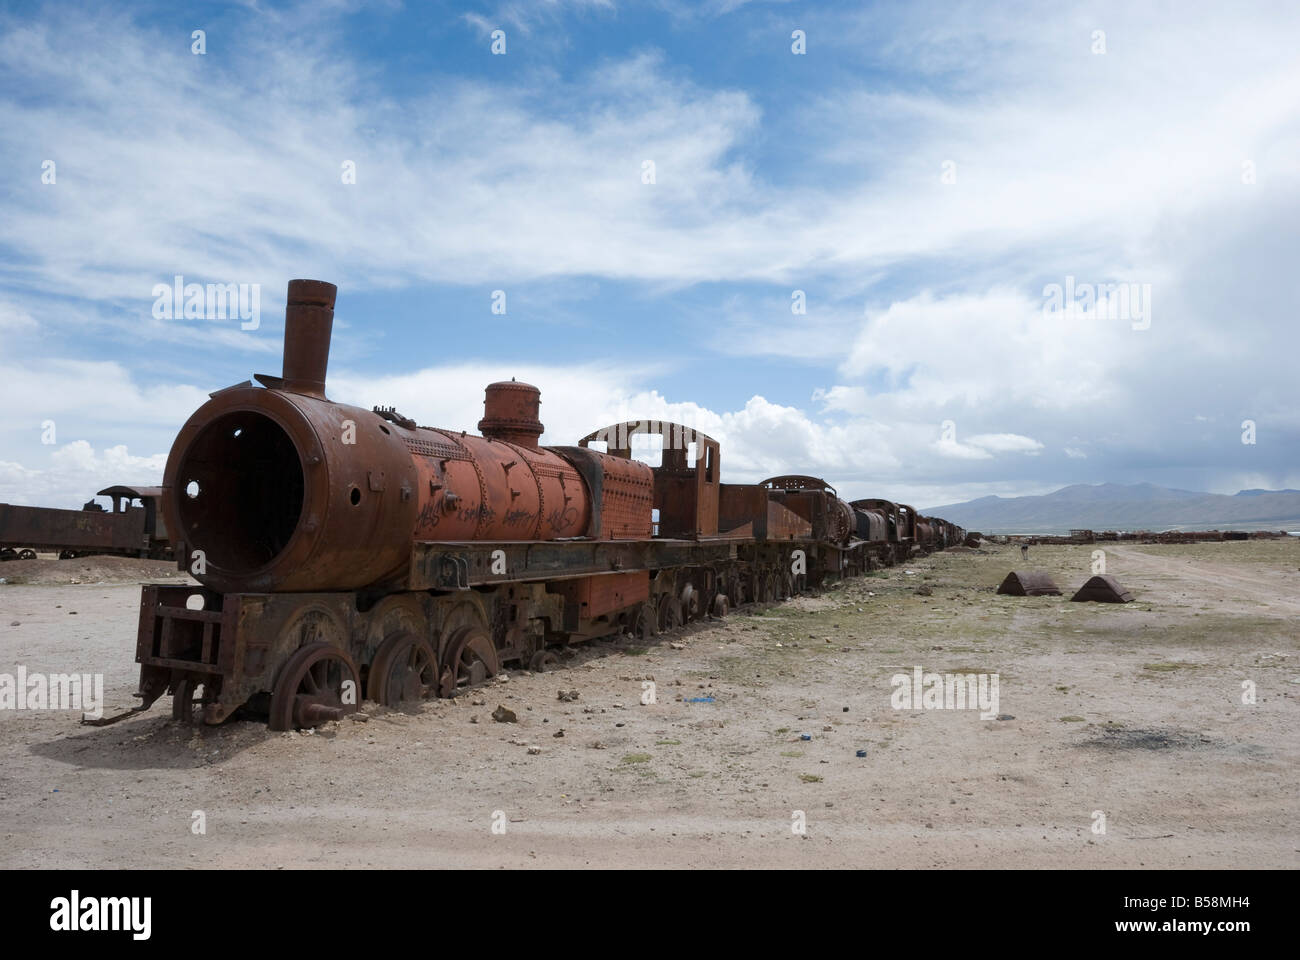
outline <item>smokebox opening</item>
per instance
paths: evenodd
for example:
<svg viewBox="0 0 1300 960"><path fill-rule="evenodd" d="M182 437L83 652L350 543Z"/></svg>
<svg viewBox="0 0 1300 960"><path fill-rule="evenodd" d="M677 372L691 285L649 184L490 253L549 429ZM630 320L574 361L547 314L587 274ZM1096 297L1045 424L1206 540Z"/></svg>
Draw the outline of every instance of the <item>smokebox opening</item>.
<svg viewBox="0 0 1300 960"><path fill-rule="evenodd" d="M172 494L176 498L183 531L181 535L191 550L203 550L206 561L232 574L248 574L266 565L283 551L298 525L303 506L304 478L300 458L290 437L279 425L265 415L250 411L239 411L217 418L202 429L181 461Z"/></svg>

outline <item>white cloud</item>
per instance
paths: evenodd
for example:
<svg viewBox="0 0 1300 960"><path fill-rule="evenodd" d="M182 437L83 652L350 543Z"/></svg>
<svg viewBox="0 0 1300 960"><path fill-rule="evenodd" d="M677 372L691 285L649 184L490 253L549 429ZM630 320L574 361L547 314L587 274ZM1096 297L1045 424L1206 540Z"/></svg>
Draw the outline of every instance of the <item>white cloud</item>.
<svg viewBox="0 0 1300 960"><path fill-rule="evenodd" d="M616 9L613 0L526 0L526 2L502 2L493 4L487 16L472 12L462 13L462 19L479 33L486 36L495 29L506 28L516 29L525 36L532 36L539 27L550 26L558 32L561 15L567 13L582 15L592 12L613 13Z"/></svg>
<svg viewBox="0 0 1300 960"><path fill-rule="evenodd" d="M35 320L29 312L16 304L10 302L0 301L0 330L12 332L20 330L34 330L37 325Z"/></svg>
<svg viewBox="0 0 1300 960"><path fill-rule="evenodd" d="M930 445L940 456L958 459L981 460L992 459L995 454L1016 452L1034 455L1043 448L1043 444L1031 438L1009 433L975 435L969 438L967 442L962 443L952 438L942 438Z"/></svg>
<svg viewBox="0 0 1300 960"><path fill-rule="evenodd" d="M106 430L130 430L143 425L179 425L179 420L207 399L207 391L191 385L170 383L142 384L122 364L112 361L86 361L33 356L25 359L9 358L0 361L0 408L6 412L0 427L0 435L11 435L17 431L36 430L46 419L55 421L56 443L61 436L70 438L91 427Z"/></svg>
<svg viewBox="0 0 1300 960"><path fill-rule="evenodd" d="M120 445L97 452L87 441L77 440L59 447L49 456L49 466L44 469L29 468L17 463L0 460L0 500L13 503L75 509L93 497L96 491L117 484L149 486L161 484L167 454L159 454L143 457L130 454L125 446Z"/></svg>
<svg viewBox="0 0 1300 960"><path fill-rule="evenodd" d="M611 62L572 81L540 76L546 95L478 83L446 82L426 96L388 98L331 46L328 31L307 46L247 37L228 69L120 20L47 20L12 31L0 41L0 56L58 106L11 98L0 101L0 119L10 133L4 159L19 163L16 144L41 141L60 166L58 185L9 198L0 239L26 245L34 279L63 291L137 298L162 265L230 282L282 277L307 263L350 284L509 282L547 276L597 275L685 283L713 280L789 281L816 275L850 277L907 259L978 249L983 258L1033 246L1082 270L1133 267L1149 282L1160 264L1140 261L1153 223L1223 199L1241 203L1240 158L1264 156L1293 117L1300 77L1287 32L1211 6L1200 17L1126 16L1109 55L1090 58L1085 43L1009 23L1005 43L1020 43L1036 82L1014 86L998 67L972 56L961 81L998 94L972 106L967 92L923 93L841 83L806 108L808 164L836 166L838 175L817 188L759 178L750 155L763 132L761 111L747 92L703 88L670 71L657 53ZM1295 188L1294 172L1268 167L1272 190ZM950 158L959 165L956 185L939 183L940 164ZM357 184L339 182L343 159L357 163ZM1002 19L991 12L969 27L976 36ZM150 210L150 230L128 229L138 210ZM656 163L657 183L640 182L643 160ZM219 145L219 150L175 150L176 142ZM233 243L210 243L216 224ZM1124 132L1143 130L1140 148ZM111 52L95 39L114 35Z"/></svg>
<svg viewBox="0 0 1300 960"><path fill-rule="evenodd" d="M79 507L97 490L115 483L154 485L160 483L167 450L184 420L207 399L207 392L189 384L162 383L143 384L121 365L110 361L76 361L33 357L23 362L8 357L0 363L0 441L4 454L0 466L0 501L69 508ZM144 456L127 452L140 449L155 451Z"/></svg>
<svg viewBox="0 0 1300 960"><path fill-rule="evenodd" d="M969 437L969 443L973 445L995 453L1017 452L1022 453L1035 453L1043 449L1042 443L1029 437L1008 433L984 434Z"/></svg>
<svg viewBox="0 0 1300 960"><path fill-rule="evenodd" d="M883 371L897 380L907 379L906 401L913 406L939 408L951 403L973 405L1033 402L1063 409L1110 402L1117 396L1117 370L1132 360L1135 333L1123 322L1103 322L1080 316L1046 319L1040 303L1010 289L996 288L984 294L967 294L936 298L929 291L869 314L839 370L852 378Z"/></svg>
<svg viewBox="0 0 1300 960"><path fill-rule="evenodd" d="M992 459L992 454L976 445L963 444L951 439L939 439L932 444L932 448L941 456L949 458L973 460Z"/></svg>

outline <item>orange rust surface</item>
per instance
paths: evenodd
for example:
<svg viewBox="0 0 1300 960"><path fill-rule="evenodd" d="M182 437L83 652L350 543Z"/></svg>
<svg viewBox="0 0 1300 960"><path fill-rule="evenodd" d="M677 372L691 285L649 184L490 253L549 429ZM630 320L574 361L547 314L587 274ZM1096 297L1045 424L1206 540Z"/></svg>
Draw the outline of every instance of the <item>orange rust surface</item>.
<svg viewBox="0 0 1300 960"><path fill-rule="evenodd" d="M649 596L649 571L635 571L626 573L608 574L567 580L552 584L549 588L550 592L559 594L579 605L579 616L584 619L598 617L647 600Z"/></svg>
<svg viewBox="0 0 1300 960"><path fill-rule="evenodd" d="M601 458L604 469L601 509L601 538L606 539L632 539L649 538L651 534L654 487L653 469L644 463L606 455Z"/></svg>
<svg viewBox="0 0 1300 960"><path fill-rule="evenodd" d="M562 458L551 451L443 431L419 431L436 435L437 450L413 450L418 474L419 507L415 539L433 541L492 540L543 540L586 535L590 522L590 502L581 476Z"/></svg>

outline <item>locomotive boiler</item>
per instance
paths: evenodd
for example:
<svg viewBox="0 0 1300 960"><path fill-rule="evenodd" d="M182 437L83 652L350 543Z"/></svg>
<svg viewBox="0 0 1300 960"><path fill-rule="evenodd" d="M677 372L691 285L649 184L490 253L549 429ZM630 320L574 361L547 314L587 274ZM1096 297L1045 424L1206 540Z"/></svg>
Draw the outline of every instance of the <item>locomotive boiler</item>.
<svg viewBox="0 0 1300 960"><path fill-rule="evenodd" d="M580 461L538 447L540 391L529 384L509 382L488 386L480 435L423 427L389 409L367 410L327 400L324 389L336 289L332 284L295 280L288 289L283 376L256 375L260 388L247 381L217 392L183 426L167 461L163 489L171 527L197 563L190 566L199 581L219 591L353 590L401 583L409 572L413 541L542 541L568 537L636 538L649 536L652 475L646 465L585 450Z"/></svg>

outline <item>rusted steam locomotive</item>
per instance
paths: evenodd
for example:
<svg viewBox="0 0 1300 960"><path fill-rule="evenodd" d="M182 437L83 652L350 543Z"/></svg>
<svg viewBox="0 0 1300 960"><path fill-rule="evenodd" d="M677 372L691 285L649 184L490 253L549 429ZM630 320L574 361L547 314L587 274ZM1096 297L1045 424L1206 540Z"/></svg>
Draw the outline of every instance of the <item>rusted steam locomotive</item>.
<svg viewBox="0 0 1300 960"><path fill-rule="evenodd" d="M181 429L166 465L162 497L179 561L203 586L146 585L142 591L136 660L141 666L137 712L170 692L177 720L219 723L242 708L268 716L272 729L314 726L356 710L362 697L387 705L451 694L489 678L510 663L542 671L555 662L553 647L625 631L646 639L700 617L723 617L741 604L769 602L957 541L960 529L885 500L845 503L822 479L783 475L754 485L722 483L719 443L679 423L629 422L598 429L574 446L541 447L538 388L513 381L489 385L479 435L420 426L390 408L366 410L329 401L324 390L336 288L327 282L296 280L289 283L282 377L262 375L214 393ZM654 468L632 458L632 438L641 433L662 437L662 464Z"/></svg>

